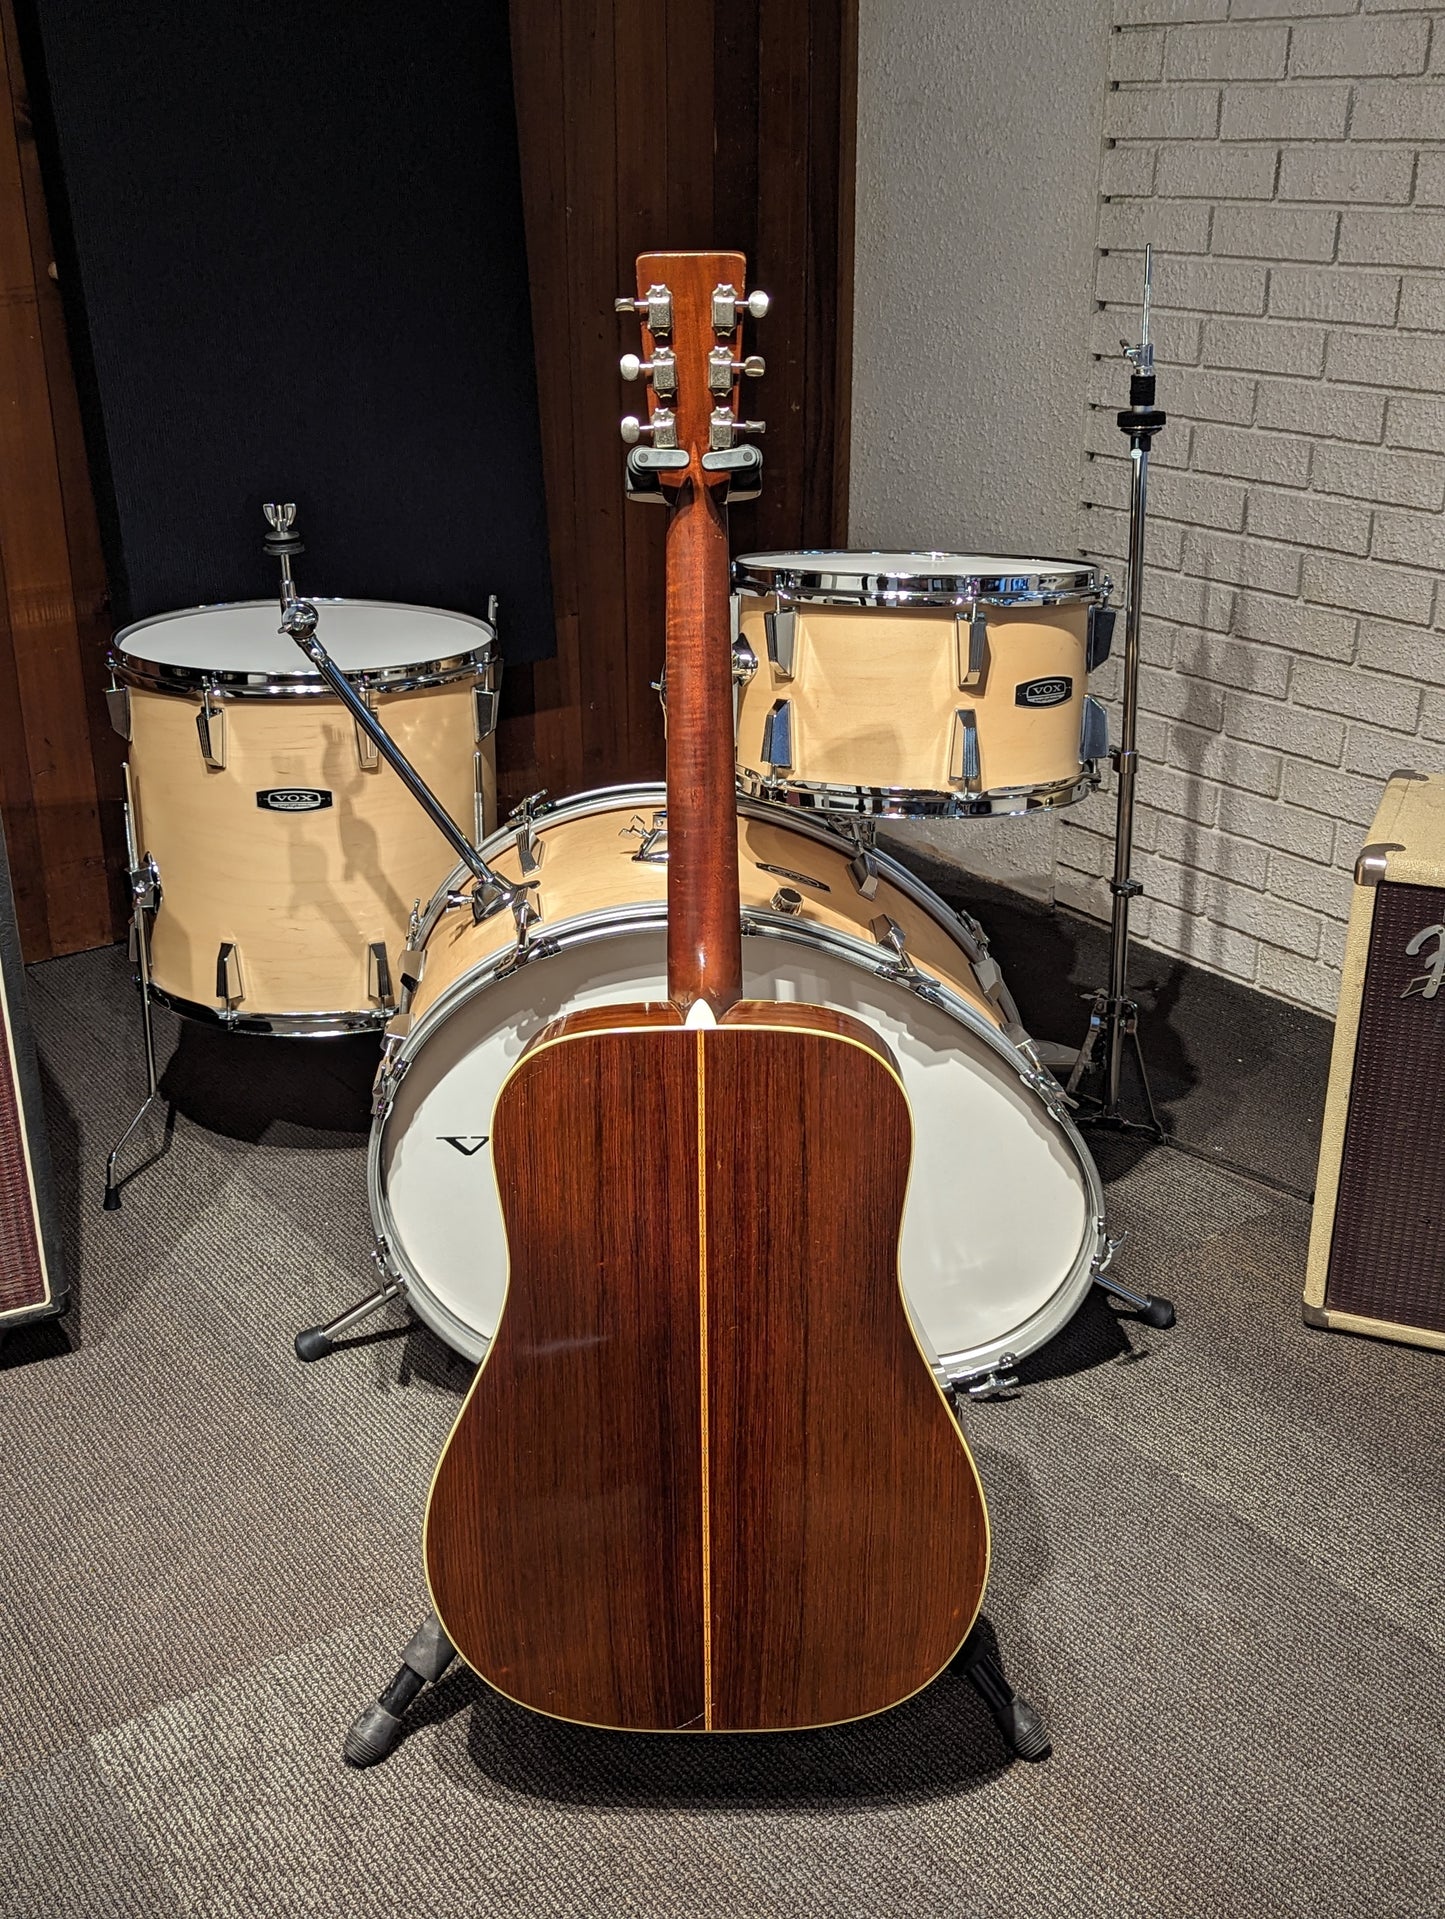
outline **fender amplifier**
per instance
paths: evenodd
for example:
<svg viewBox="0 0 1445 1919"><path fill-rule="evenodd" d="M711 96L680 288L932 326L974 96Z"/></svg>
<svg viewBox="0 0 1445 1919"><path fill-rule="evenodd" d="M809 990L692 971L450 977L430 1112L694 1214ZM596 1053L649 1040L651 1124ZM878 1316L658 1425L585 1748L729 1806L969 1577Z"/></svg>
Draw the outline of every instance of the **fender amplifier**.
<svg viewBox="0 0 1445 1919"><path fill-rule="evenodd" d="M1314 1325L1445 1349L1445 777L1402 772L1392 776L1358 860L1325 1113L1304 1302L1304 1319Z"/></svg>
<svg viewBox="0 0 1445 1919"><path fill-rule="evenodd" d="M0 1334L25 1321L63 1312L68 1302L51 1180L50 1159L35 1054L25 1009L25 982L4 840L0 832Z"/></svg>

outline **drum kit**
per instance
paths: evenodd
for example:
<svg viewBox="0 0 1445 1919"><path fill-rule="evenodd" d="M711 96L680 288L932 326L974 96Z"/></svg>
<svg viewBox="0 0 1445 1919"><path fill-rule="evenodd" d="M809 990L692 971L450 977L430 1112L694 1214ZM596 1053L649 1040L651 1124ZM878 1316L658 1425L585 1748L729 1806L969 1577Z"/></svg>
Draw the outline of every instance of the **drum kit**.
<svg viewBox="0 0 1445 1919"><path fill-rule="evenodd" d="M128 743L126 824L148 1096L107 1161L105 1207L120 1206L119 1156L159 1094L151 1005L237 1033L311 1038L379 1034L367 1173L378 1282L350 1311L295 1338L299 1358L316 1359L363 1318L398 1296L459 1355L483 1359L506 1292L506 1244L486 1147L497 1090L532 1036L552 1019L587 1007L664 998L668 852L665 788L648 784L525 802L496 827L494 744L500 682L496 619L347 599L298 600L290 564L302 549L291 505L267 507L266 549L281 563L281 632L274 600L204 607L130 625L112 646L111 719ZM946 1390L980 1398L1014 1385L1016 1363L1059 1333L1096 1284L1160 1326L1173 1309L1114 1280L1100 1179L1078 1127L1078 1107L1026 1032L983 932L876 844L877 822L926 817L980 820L1066 806L1097 788L1109 749L1107 714L1087 683L1111 648L1110 580L1081 561L963 553L803 551L744 555L732 564L739 879L746 997L835 1007L871 1024L896 1055L916 1121L916 1179L904 1223L901 1278L917 1335ZM1096 1001L1091 1040L1132 1031L1121 966ZM1117 762L1132 786L1132 711ZM1128 608L1137 649L1137 569Z"/></svg>

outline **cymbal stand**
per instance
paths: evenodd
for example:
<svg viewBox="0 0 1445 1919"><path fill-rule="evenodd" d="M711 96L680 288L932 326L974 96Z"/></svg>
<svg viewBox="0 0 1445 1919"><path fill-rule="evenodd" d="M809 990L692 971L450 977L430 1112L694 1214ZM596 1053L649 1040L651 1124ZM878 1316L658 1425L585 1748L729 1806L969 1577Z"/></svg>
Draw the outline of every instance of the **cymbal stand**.
<svg viewBox="0 0 1445 1919"><path fill-rule="evenodd" d="M1088 1096L1096 1105L1079 1113L1079 1120L1163 1139L1166 1133L1155 1108L1139 1036L1137 1003L1127 994L1130 902L1144 890L1132 869L1137 752L1138 687L1149 457L1154 436L1166 425L1166 414L1157 406L1150 314L1152 283L1152 247L1146 247L1140 343L1120 342L1132 367L1128 406L1115 417L1130 447L1131 483L1126 616L1120 741L1112 756L1118 781L1108 984L1093 994L1088 1032L1067 1083L1068 1093L1075 1094L1089 1075L1103 1071L1103 1092ZM1123 1113L1121 1082L1125 1040L1132 1042L1148 1112L1148 1122L1132 1120Z"/></svg>
<svg viewBox="0 0 1445 1919"><path fill-rule="evenodd" d="M535 914L529 900L529 882L513 885L502 878L474 847L392 739L348 676L334 663L317 634L319 615L315 605L297 595L291 560L305 549L295 527L295 503L269 503L263 508L269 529L264 541L265 550L280 562L281 633L289 635L391 767L475 881L469 902L478 923L509 909L514 917L518 947L523 945ZM306 1328L293 1341L298 1358L308 1362L331 1352L335 1339L405 1291L402 1281L386 1269L378 1248L378 1285L362 1300L323 1326ZM404 1028L399 1023L384 1039L383 1072L389 1047L399 1046Z"/></svg>
<svg viewBox="0 0 1445 1919"><path fill-rule="evenodd" d="M292 557L305 549L295 529L296 505L269 503L263 508L270 530L264 539L265 550L280 561L281 632L292 638L351 715L359 729L368 736L476 882L471 901L478 922L508 908L518 918L518 937L523 937L528 911L525 887L513 887L490 867L393 741L347 675L334 663L316 633L319 617L316 605L297 596L291 565Z"/></svg>

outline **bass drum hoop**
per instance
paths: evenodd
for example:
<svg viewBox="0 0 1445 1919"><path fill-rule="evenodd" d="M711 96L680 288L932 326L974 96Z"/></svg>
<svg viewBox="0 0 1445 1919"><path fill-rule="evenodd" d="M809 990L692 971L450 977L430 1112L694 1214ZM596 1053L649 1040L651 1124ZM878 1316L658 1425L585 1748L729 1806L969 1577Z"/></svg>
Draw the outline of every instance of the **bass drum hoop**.
<svg viewBox="0 0 1445 1919"><path fill-rule="evenodd" d="M935 1372L943 1384L985 1375L1038 1349L1064 1328L1082 1302L1108 1255L1103 1189L1096 1166L1071 1118L1042 1099L1036 1073L1017 1046L951 989L927 976L902 976L896 964L849 935L777 913L746 910L742 917L743 935L760 935L828 952L912 992L947 1011L1007 1063L1067 1141L1083 1179L1087 1199L1085 1232L1068 1276L1043 1305L1006 1335L968 1349L936 1355ZM395 1063L409 1067L435 1026L483 992L499 976L564 950L667 923L665 902L633 903L560 921L519 960L513 945L489 957L451 983L422 1017L398 1050ZM374 1227L388 1268L402 1284L412 1310L448 1344L470 1359L482 1361L491 1342L432 1296L423 1276L411 1265L392 1216L382 1166L382 1154L391 1106L373 1122L368 1151L368 1193ZM614 800L637 789L609 789ZM915 1324L928 1331L910 1300ZM611 809L588 804L587 812Z"/></svg>

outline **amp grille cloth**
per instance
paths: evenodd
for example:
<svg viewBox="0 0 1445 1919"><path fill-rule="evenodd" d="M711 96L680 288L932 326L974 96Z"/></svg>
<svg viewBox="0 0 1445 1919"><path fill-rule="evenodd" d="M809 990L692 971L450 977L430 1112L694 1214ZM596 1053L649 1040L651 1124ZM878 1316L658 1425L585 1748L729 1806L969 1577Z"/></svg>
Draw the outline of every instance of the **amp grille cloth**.
<svg viewBox="0 0 1445 1919"><path fill-rule="evenodd" d="M1445 924L1445 889L1381 883L1370 939L1325 1300L1327 1308L1427 1330L1445 1331L1445 988L1433 999L1405 988L1427 972L1435 941L1413 958L1404 949L1420 930Z"/></svg>

